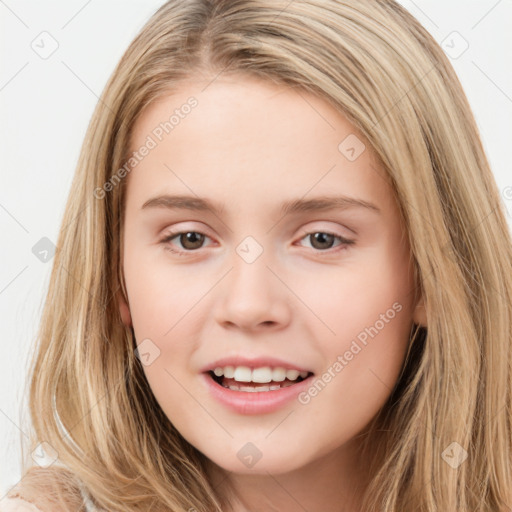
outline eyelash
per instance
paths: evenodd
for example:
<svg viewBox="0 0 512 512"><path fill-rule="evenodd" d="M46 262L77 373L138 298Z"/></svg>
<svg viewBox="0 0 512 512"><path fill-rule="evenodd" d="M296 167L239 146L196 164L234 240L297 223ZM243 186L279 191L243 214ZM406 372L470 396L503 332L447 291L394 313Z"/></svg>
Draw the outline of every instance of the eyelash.
<svg viewBox="0 0 512 512"><path fill-rule="evenodd" d="M355 244L354 240L347 239L334 233L327 231L312 231L304 234L300 239L301 240L313 234L320 233L333 236L342 242L333 251L333 248L324 250L313 249L316 253L322 256L328 256L345 249L349 246ZM173 239L182 234L189 233L195 233L206 236L204 237L211 238L199 231L189 230L181 231L172 232L165 236L159 243L164 244L164 249L180 256L184 256L198 251L200 249L190 250L181 250L172 248L169 242Z"/></svg>

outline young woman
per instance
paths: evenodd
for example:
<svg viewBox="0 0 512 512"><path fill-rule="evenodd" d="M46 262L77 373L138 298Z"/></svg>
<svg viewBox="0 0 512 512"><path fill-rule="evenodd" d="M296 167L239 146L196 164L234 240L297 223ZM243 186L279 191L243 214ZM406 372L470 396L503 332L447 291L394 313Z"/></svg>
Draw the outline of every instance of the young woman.
<svg viewBox="0 0 512 512"><path fill-rule="evenodd" d="M260 0L170 1L157 11L129 47L104 90L88 129L63 221L31 375L30 408L35 431L29 450L44 450L53 462L47 467L29 467L0 510L211 511L317 510L353 512L506 511L511 506L512 246L502 204L465 95L443 51L413 17L393 1Z"/></svg>

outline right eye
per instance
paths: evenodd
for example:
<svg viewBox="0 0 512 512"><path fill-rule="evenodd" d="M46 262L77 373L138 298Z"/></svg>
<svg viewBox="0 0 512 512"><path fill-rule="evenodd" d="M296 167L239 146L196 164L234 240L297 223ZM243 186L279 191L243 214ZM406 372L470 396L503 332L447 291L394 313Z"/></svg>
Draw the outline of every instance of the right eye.
<svg viewBox="0 0 512 512"><path fill-rule="evenodd" d="M208 236L202 233L195 231L178 231L169 233L159 242L164 245L165 249L177 254L181 255L192 252L200 248L204 241ZM182 248L175 249L170 242L176 238L179 240Z"/></svg>

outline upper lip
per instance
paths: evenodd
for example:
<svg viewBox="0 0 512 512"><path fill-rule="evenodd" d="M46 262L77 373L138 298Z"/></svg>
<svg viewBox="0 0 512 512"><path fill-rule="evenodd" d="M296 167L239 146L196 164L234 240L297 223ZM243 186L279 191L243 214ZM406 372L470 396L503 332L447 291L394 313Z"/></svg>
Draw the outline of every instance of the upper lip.
<svg viewBox="0 0 512 512"><path fill-rule="evenodd" d="M306 371L312 373L311 371L300 366L274 357L264 357L248 358L241 356L232 356L219 359L203 367L201 371L204 372L212 371L218 367L235 366L233 367L244 366L251 368L268 367L276 368L277 367L281 367L287 370L294 369L301 372Z"/></svg>

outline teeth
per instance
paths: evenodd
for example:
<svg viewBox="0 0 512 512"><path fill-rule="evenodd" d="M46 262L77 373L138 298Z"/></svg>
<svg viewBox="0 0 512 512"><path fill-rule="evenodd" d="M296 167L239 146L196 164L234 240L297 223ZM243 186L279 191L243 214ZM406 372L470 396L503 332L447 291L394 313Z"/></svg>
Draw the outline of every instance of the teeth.
<svg viewBox="0 0 512 512"><path fill-rule="evenodd" d="M245 386L231 385L227 386L222 383L223 387L228 388L233 391L256 392L265 392L269 391L276 390L293 385L290 381L282 385L278 384L269 386L260 386L256 387L250 386Z"/></svg>
<svg viewBox="0 0 512 512"><path fill-rule="evenodd" d="M238 391L252 392L265 391L269 391L269 386L262 386L257 389L253 387L247 386L240 386Z"/></svg>
<svg viewBox="0 0 512 512"><path fill-rule="evenodd" d="M253 382L257 383L282 382L286 379L291 381L295 380L299 377L306 378L309 372L305 371L301 372L292 369L288 370L281 367L272 368L268 367L260 367L252 370L246 366L238 366L236 367L230 366L218 367L214 369L214 374L218 377L224 376L226 378L231 379L231 378L239 382Z"/></svg>
<svg viewBox="0 0 512 512"><path fill-rule="evenodd" d="M251 382L251 369L248 367L240 366L235 368L233 379L236 381L241 382Z"/></svg>

